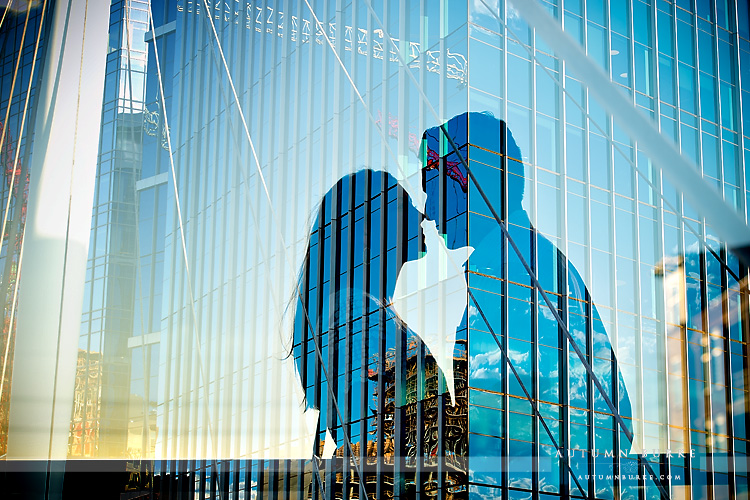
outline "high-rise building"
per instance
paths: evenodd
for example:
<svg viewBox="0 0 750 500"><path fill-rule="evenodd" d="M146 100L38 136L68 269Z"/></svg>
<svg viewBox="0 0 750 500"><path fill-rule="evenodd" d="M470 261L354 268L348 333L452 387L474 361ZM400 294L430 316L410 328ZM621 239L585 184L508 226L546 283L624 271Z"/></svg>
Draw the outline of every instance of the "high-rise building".
<svg viewBox="0 0 750 500"><path fill-rule="evenodd" d="M93 211L79 356L91 358L97 362L82 362L90 372L85 392L86 406L97 406L96 432L77 436L76 425L88 426L74 419L71 423L70 458L140 459L153 457L157 432L155 414L163 257L167 152L166 130L160 98L160 80L153 44L158 43L164 53L160 61L163 75L171 74L173 57L166 48L173 46L175 8L170 2L145 2L126 0L113 3L110 14L110 30L96 189ZM171 93L171 84L164 80L162 88Z"/></svg>
<svg viewBox="0 0 750 500"><path fill-rule="evenodd" d="M376 497L421 495L503 497L579 495L603 498L647 496L744 497L747 489L745 449L745 268L704 217L704 206L686 201L630 122L592 89L567 50L511 2L356 2L347 5L319 2L221 4L178 1L173 108L168 110L176 183L170 190L160 373L159 444L165 478L196 468L195 491L210 493L225 484L283 485L288 464L272 460L295 455L309 432L316 455L346 457L294 484L298 495L359 496L360 483ZM541 2L569 45L585 53L586 62L605 71L632 108L651 117L664 147L674 144L745 218L742 73L748 46L746 6L718 2L623 2ZM444 355L434 354L397 305L396 282L407 263L429 254L419 211L435 222L447 249L474 248L465 265L469 305L453 341L451 384ZM268 462L178 462L186 460L242 457L272 459ZM437 299L422 315L449 315L450 301ZM425 412L432 396L438 409L435 435ZM439 366L434 397L428 390L428 367ZM447 414L465 411L461 425L446 424ZM487 119L502 124L489 140ZM518 148L506 148L509 129Z"/></svg>

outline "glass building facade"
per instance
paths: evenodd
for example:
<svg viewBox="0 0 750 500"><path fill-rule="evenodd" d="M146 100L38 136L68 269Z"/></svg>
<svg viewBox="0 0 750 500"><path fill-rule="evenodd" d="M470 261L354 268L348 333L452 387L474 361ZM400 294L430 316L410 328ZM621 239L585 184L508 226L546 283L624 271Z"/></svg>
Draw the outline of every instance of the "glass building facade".
<svg viewBox="0 0 750 500"><path fill-rule="evenodd" d="M342 460L297 486L300 493L357 496L363 487L376 497L577 495L604 498L664 495L697 498L747 494L742 438L745 417L742 268L618 124L511 5L456 2L433 4L326 3L231 6L178 2L175 109L172 132L181 215L171 214L171 258L167 257L176 302L165 313L168 335L180 334L165 351L162 383L180 387L181 403L168 388L162 414L187 423L182 440L165 420L160 427L173 455L196 456L190 447L226 446L248 420L253 431L280 392L274 382L274 335L232 337L237 332L275 330L269 309L295 310L292 354L305 394L305 407L320 409L314 448L320 455L331 437ZM642 112L649 113L739 211L744 205L740 128L743 6L630 2L543 4ZM418 210L435 222L452 250L469 244L476 251L466 264L470 304L454 340L455 407L428 348L393 312L393 291L401 267L425 252ZM256 484L284 485L292 463L241 462L203 467L195 491L211 491L214 479L259 474ZM277 445L272 432L248 437L249 456ZM226 392L248 384L251 405ZM201 406L213 398L226 402L203 416ZM196 392L185 376L204 380ZM506 149L509 129L518 148ZM440 314L436 302L425 314Z"/></svg>
<svg viewBox="0 0 750 500"><path fill-rule="evenodd" d="M153 456L156 432L155 424L156 384L163 261L167 149L162 108L158 101L159 81L153 49L154 42L168 48L174 35L175 6L162 2L128 1L112 3L102 115L102 124L79 349L80 385L77 381L69 445L69 458L140 459ZM171 74L170 53L162 61L164 74ZM152 35L150 11L157 31Z"/></svg>
<svg viewBox="0 0 750 500"><path fill-rule="evenodd" d="M76 357L61 359L75 371L67 459L116 459L114 470L127 473L123 494L153 498L268 498L739 499L748 498L748 337L750 333L749 261L737 253L712 211L679 187L673 167L654 160L654 149L676 147L703 178L702 190L717 189L730 212L747 221L750 134L743 129L750 92L750 8L741 0L529 0L541 13L518 1L126 0L112 2L103 100L93 106L102 119L86 273L83 306ZM0 26L0 107L5 143L0 143L3 212L9 227L3 233L4 366L13 367L13 296L25 217L22 181L27 176L22 99L33 93L34 74L22 69L39 57L31 27L23 38L25 11L6 6ZM656 128L645 136L579 71L586 64L605 74L608 84ZM13 396L0 386L0 432ZM16 72L26 78L29 91L11 90ZM21 151L17 167L9 167L15 148ZM30 20L43 9L30 2Z"/></svg>
<svg viewBox="0 0 750 500"><path fill-rule="evenodd" d="M3 313L3 323L0 344L2 364L0 375L0 456L7 452L8 425L14 350L17 297L17 279L21 263L20 259L25 225L30 170L39 82L41 77L53 1L23 2L6 5L0 23L0 165L3 181L0 192L3 214L0 258L2 289L0 296Z"/></svg>

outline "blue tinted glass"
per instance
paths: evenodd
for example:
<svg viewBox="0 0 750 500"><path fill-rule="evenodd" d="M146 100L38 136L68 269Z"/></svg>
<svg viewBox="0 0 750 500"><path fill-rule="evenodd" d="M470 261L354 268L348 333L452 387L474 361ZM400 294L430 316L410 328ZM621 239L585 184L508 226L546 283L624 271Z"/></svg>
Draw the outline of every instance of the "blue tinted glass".
<svg viewBox="0 0 750 500"><path fill-rule="evenodd" d="M671 57L673 56L673 43L674 39L673 30L673 21L670 15L658 10L658 40L659 52Z"/></svg>
<svg viewBox="0 0 750 500"><path fill-rule="evenodd" d="M691 66L695 66L694 53L694 35L692 26L683 22L677 22L677 34L678 56L680 62Z"/></svg>
<svg viewBox="0 0 750 500"><path fill-rule="evenodd" d="M714 39L712 35L703 31L698 31L698 36L699 48L698 52L699 58L699 66L701 71L711 74L715 74L714 59Z"/></svg>
<svg viewBox="0 0 750 500"><path fill-rule="evenodd" d="M612 31L624 35L628 35L628 19L630 18L628 10L628 2L625 0L610 0L610 19Z"/></svg>
<svg viewBox="0 0 750 500"><path fill-rule="evenodd" d="M605 25L604 4L603 0L586 0L586 6L588 19L601 25Z"/></svg>

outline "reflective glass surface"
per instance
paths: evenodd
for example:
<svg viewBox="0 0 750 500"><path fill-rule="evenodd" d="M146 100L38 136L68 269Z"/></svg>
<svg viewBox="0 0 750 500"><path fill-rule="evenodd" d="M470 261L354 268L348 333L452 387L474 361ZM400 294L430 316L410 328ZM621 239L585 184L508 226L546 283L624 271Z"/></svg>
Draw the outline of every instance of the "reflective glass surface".
<svg viewBox="0 0 750 500"><path fill-rule="evenodd" d="M45 0L5 6L0 28L0 160L3 164L1 273L5 319L1 341L0 456L19 460L13 432L42 436L24 458L68 462L115 459L128 478L125 490L161 497L448 498L740 499L748 496L747 438L750 230L745 223L748 203L746 100L750 94L750 13L745 2L723 0L333 1L117 0L95 22L109 25L103 75L86 71L82 51L80 74L103 82L101 95L80 95L74 113L95 117L99 126L85 147L97 153L91 193L71 182L66 232L44 250L23 247L28 207L33 236L45 228L32 212L44 199L51 169L35 153L53 134L40 124L58 108L55 77L58 26L84 30L65 16L78 3ZM57 303L58 333L35 333L25 294L37 296L44 316ZM26 251L49 258L49 289L18 272ZM51 414L42 432L18 416L30 397ZM34 393L32 381L53 388L49 398ZM26 356L37 334L44 356ZM91 231L77 241L76 220ZM86 256L77 268L68 254Z"/></svg>

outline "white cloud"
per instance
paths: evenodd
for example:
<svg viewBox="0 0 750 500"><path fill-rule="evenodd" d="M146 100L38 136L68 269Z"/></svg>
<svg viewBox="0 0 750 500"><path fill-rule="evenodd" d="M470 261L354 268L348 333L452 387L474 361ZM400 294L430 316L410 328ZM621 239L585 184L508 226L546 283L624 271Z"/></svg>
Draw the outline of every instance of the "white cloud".
<svg viewBox="0 0 750 500"><path fill-rule="evenodd" d="M471 378L478 380L498 380L501 376L500 369L496 367L491 369L489 368L480 368L471 370Z"/></svg>

